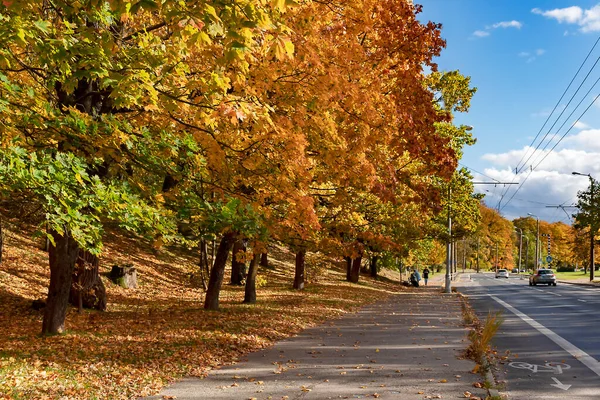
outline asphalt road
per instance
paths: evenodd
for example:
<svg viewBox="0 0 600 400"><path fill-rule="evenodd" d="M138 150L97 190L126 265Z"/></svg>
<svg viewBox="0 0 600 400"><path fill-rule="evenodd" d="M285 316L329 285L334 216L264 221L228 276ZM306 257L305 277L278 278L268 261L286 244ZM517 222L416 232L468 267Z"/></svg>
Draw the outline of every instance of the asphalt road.
<svg viewBox="0 0 600 400"><path fill-rule="evenodd" d="M598 288L558 283L557 287L542 285L530 287L527 278L521 279L513 274L508 278L496 278L490 273L481 273L463 277L457 285L458 290L469 297L470 302L482 321L491 312L501 311L505 320L493 342L500 356L508 356L499 366L497 373L503 386L500 390L512 399L600 399L600 304L600 292Z"/></svg>

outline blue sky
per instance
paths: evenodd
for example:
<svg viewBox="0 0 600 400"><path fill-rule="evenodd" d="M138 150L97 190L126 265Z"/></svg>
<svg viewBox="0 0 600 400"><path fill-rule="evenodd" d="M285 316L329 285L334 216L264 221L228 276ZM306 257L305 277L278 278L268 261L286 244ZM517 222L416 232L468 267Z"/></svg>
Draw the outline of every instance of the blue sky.
<svg viewBox="0 0 600 400"><path fill-rule="evenodd" d="M563 99L558 101L600 35L600 1L464 0L414 0L424 7L419 19L442 23L442 34L448 45L437 60L440 70L459 70L463 74L471 77L473 86L478 88L469 113L457 117L457 122L472 126L478 144L466 149L461 163L482 174L474 173L477 181L495 179L502 182L520 182L519 186L511 186L500 203L502 215L510 219L532 213L544 220L571 222L564 210L545 206L573 205L578 191L586 188L589 182L586 177L572 176L572 170L590 174L600 180L600 100L575 124L579 117L600 92L600 82L586 95L600 75L600 62L592 69L593 64L600 58L600 42L596 47ZM506 188L491 185L476 187L485 193L487 205L496 208ZM549 133L537 151L529 147L540 129L541 133L533 145L537 146L545 135ZM591 68L591 73L569 105L568 102ZM526 162L515 175L517 164L529 158ZM565 138L550 152L552 148L566 132ZM569 215L576 209L566 209ZM558 102L556 112L550 113Z"/></svg>

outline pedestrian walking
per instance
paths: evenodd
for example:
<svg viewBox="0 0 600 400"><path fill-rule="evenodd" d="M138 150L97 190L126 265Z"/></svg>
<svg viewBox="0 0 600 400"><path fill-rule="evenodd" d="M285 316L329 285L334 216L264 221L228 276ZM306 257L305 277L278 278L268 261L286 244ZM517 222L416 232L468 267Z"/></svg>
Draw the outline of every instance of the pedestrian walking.
<svg viewBox="0 0 600 400"><path fill-rule="evenodd" d="M427 286L429 274L430 270L429 272L428 268L425 268L423 272L423 278L425 286Z"/></svg>

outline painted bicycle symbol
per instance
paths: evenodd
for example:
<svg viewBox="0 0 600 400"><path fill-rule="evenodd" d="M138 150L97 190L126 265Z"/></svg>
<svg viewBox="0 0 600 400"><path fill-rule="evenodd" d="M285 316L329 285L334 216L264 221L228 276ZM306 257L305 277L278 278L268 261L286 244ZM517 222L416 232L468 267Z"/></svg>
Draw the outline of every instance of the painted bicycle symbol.
<svg viewBox="0 0 600 400"><path fill-rule="evenodd" d="M509 365L510 367L518 369L525 369L529 370L534 373L543 372L548 372L556 374L562 374L564 370L570 369L572 367L569 365L564 363L550 362L546 363L543 365L532 364L524 362L511 362Z"/></svg>

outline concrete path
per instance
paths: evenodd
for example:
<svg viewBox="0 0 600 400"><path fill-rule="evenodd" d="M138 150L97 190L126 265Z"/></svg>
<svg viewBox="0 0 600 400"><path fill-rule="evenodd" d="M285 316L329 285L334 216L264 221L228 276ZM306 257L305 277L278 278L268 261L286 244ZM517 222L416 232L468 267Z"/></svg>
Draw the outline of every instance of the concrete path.
<svg viewBox="0 0 600 400"><path fill-rule="evenodd" d="M362 308L359 312L345 315L341 318L304 331L299 335L277 343L274 347L248 355L242 362L216 370L204 379L187 378L165 389L152 399L174 398L181 399L307 399L372 398L413 400L418 399L470 399L469 392L477 399L486 397L486 390L474 388L472 383L482 381L481 376L470 372L475 365L472 361L459 358L461 352L468 344L467 329L463 327L460 301L455 294L443 295L438 285L405 290L384 302Z"/></svg>

